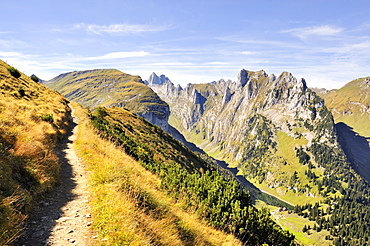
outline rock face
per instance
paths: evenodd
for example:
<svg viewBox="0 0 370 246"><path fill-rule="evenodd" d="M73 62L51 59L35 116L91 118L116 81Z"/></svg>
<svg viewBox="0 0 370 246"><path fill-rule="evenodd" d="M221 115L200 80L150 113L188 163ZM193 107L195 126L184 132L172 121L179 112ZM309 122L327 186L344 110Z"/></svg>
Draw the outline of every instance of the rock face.
<svg viewBox="0 0 370 246"><path fill-rule="evenodd" d="M330 149L340 149L334 127L333 117L324 105L324 101L314 92L308 88L304 79L297 79L290 73L284 72L278 76L268 75L263 70L255 72L244 70L239 73L235 82L222 80L206 84L189 84L184 88L174 85L168 78L162 83L149 83L152 89L165 101L170 105L171 113L169 122L183 134L189 142L193 142L213 156L230 164L239 169L239 174L243 174L254 182L264 182L271 188L279 188L283 195L291 190L299 191L302 195L317 196L319 192L310 185L302 167L308 163L322 174L327 170L326 165L320 161L313 150L323 145ZM298 172L299 178L295 178L294 170Z"/></svg>
<svg viewBox="0 0 370 246"><path fill-rule="evenodd" d="M145 81L144 80L145 84L152 86L153 85L161 85L168 81L171 81L164 75L162 75L158 77L154 72L150 75L150 76L148 80L149 81Z"/></svg>
<svg viewBox="0 0 370 246"><path fill-rule="evenodd" d="M134 76L112 69L99 69L95 70L91 70L74 72L62 74L49 81L44 82L49 87L56 90L69 99L79 102L85 107L94 108L98 106L112 107L115 106L129 109L152 123L157 125L166 131L169 131L168 118L170 113L168 104L161 100L155 92L143 82L139 76ZM153 79L156 83L160 83L161 78L155 77L154 75Z"/></svg>
<svg viewBox="0 0 370 246"><path fill-rule="evenodd" d="M313 92L307 88L305 80L303 79L298 80L289 73L284 71L278 78L274 75L268 76L264 71L252 72L243 69L238 75L238 79L236 82L220 80L211 84L188 84L184 89L175 86L170 80L166 80L163 84L149 84L156 93L171 106L172 115L172 119L176 119L182 123L175 126L190 132L197 128L208 129L203 139L209 139L213 137L216 142L227 141L225 134L228 131L227 138L234 137L233 141L238 140L244 132L241 123L255 115L261 115L281 126L284 131L291 133L287 130L286 121L292 123L298 118L302 121L318 121L328 116L329 123L331 119L327 112L322 99Z"/></svg>

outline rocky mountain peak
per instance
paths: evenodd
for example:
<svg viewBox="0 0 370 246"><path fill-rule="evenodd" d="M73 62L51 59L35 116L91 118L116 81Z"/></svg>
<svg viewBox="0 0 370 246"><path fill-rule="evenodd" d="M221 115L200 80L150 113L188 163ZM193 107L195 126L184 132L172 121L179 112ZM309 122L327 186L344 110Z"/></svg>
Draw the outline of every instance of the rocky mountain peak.
<svg viewBox="0 0 370 246"><path fill-rule="evenodd" d="M157 76L155 72L153 72L150 76L147 82L147 84L151 85L155 84L157 85L161 85L168 81L170 81L169 78L162 74L163 75Z"/></svg>
<svg viewBox="0 0 370 246"><path fill-rule="evenodd" d="M254 78L258 80L258 79L262 77L263 78L268 77L267 73L263 70L259 70L261 71L254 72L250 72L251 76L250 74L251 78Z"/></svg>
<svg viewBox="0 0 370 246"><path fill-rule="evenodd" d="M268 76L264 70L262 70L255 72L243 69L238 73L237 85L243 87L249 82L253 80L253 81L257 81L261 79L261 78L265 78L268 77Z"/></svg>
<svg viewBox="0 0 370 246"><path fill-rule="evenodd" d="M183 89L179 83L176 87L177 91L179 91L183 90Z"/></svg>
<svg viewBox="0 0 370 246"><path fill-rule="evenodd" d="M273 81L275 82L274 86L277 87L283 87L287 89L290 89L295 88L295 90L299 90L306 91L307 87L305 79L301 78L302 79L297 80L297 78L292 75L292 74L288 72L284 72L276 79L275 77Z"/></svg>
<svg viewBox="0 0 370 246"><path fill-rule="evenodd" d="M244 85L248 82L249 78L249 74L247 70L243 69L239 72L237 80L237 85L242 86L240 87L244 87Z"/></svg>

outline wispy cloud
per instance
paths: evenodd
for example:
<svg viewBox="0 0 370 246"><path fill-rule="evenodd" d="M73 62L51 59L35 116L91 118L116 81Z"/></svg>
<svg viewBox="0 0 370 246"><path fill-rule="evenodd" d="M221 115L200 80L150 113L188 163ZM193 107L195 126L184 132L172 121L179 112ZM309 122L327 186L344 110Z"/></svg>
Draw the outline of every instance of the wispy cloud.
<svg viewBox="0 0 370 246"><path fill-rule="evenodd" d="M6 57L4 58L11 57L18 57L22 56L22 54L18 52L1 51L0 51L0 57Z"/></svg>
<svg viewBox="0 0 370 246"><path fill-rule="evenodd" d="M36 55L24 54L20 52L8 51L1 51L0 49L0 59L20 59L18 60L25 59L34 59L38 57L38 55Z"/></svg>
<svg viewBox="0 0 370 246"><path fill-rule="evenodd" d="M315 26L298 28L289 29L287 30L283 30L282 33L289 33L301 39L307 39L308 37L315 36L334 36L340 34L343 30L342 28L330 26L328 25L323 25L319 26Z"/></svg>
<svg viewBox="0 0 370 246"><path fill-rule="evenodd" d="M152 63L149 65L156 66L177 66L181 67L188 66L192 66L195 64L188 62L154 62L156 63Z"/></svg>
<svg viewBox="0 0 370 246"><path fill-rule="evenodd" d="M253 51L252 51L242 51L241 54L246 55L253 55L257 53Z"/></svg>
<svg viewBox="0 0 370 246"><path fill-rule="evenodd" d="M205 65L227 65L231 63L227 62L221 62L215 61L217 62L207 62L203 64Z"/></svg>
<svg viewBox="0 0 370 246"><path fill-rule="evenodd" d="M139 24L128 24L124 23L122 24L100 25L92 24L78 23L80 24L76 24L71 28L76 30L79 29L85 30L87 33L92 34L101 35L105 34L116 35L142 34L142 33L155 32L165 31L171 29L172 29L172 27L168 25L161 25Z"/></svg>
<svg viewBox="0 0 370 246"><path fill-rule="evenodd" d="M318 51L323 52L334 53L339 55L340 54L347 54L348 56L355 55L358 57L366 56L367 58L370 51L370 41L365 41L363 42L357 42L347 43L335 46L327 47L317 48Z"/></svg>
<svg viewBox="0 0 370 246"><path fill-rule="evenodd" d="M131 51L129 52L113 52L105 54L106 55L91 57L83 58L83 60L95 60L112 59L118 59L136 57L141 57L149 55L149 53L144 51Z"/></svg>

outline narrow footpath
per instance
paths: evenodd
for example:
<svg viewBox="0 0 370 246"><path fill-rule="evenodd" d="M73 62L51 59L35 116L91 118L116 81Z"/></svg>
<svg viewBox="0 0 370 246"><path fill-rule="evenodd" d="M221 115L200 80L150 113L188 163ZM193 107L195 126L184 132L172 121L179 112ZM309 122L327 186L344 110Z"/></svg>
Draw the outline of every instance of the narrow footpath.
<svg viewBox="0 0 370 246"><path fill-rule="evenodd" d="M74 147L74 142L76 138L77 132L78 119L72 116L73 120L70 124L68 132L60 146L57 149L57 154L61 161L61 185L44 200L38 202L38 206L25 226L25 230L23 234L15 244L18 246L36 246L55 245L59 246L70 245L91 245L94 237L92 230L90 228L92 223L89 202L89 193L87 187L87 174L82 163L77 156Z"/></svg>

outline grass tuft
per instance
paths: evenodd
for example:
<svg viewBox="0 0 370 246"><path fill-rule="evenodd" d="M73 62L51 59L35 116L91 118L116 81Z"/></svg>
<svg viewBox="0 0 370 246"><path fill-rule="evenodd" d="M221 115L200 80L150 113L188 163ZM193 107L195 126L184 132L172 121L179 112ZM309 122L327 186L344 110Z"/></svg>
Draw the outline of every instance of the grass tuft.
<svg viewBox="0 0 370 246"><path fill-rule="evenodd" d="M40 84L21 74L2 61L0 61L0 181L0 245L10 244L21 233L21 225L35 200L55 186L59 179L59 172L60 168L57 156L54 151L57 142L64 134L68 125L68 115L69 109L62 96ZM53 125L40 119L41 115L53 115Z"/></svg>
<svg viewBox="0 0 370 246"><path fill-rule="evenodd" d="M104 245L242 245L240 241L233 236L207 226L196 214L184 210L179 203L160 188L161 180L155 175L143 168L140 163L136 161L118 148L112 142L102 139L91 124L87 112L79 106L75 104L76 114L80 120L78 136L76 143L79 155L86 162L90 175L90 185L92 189L92 204L93 208L94 228L99 234L99 238L104 239Z"/></svg>

